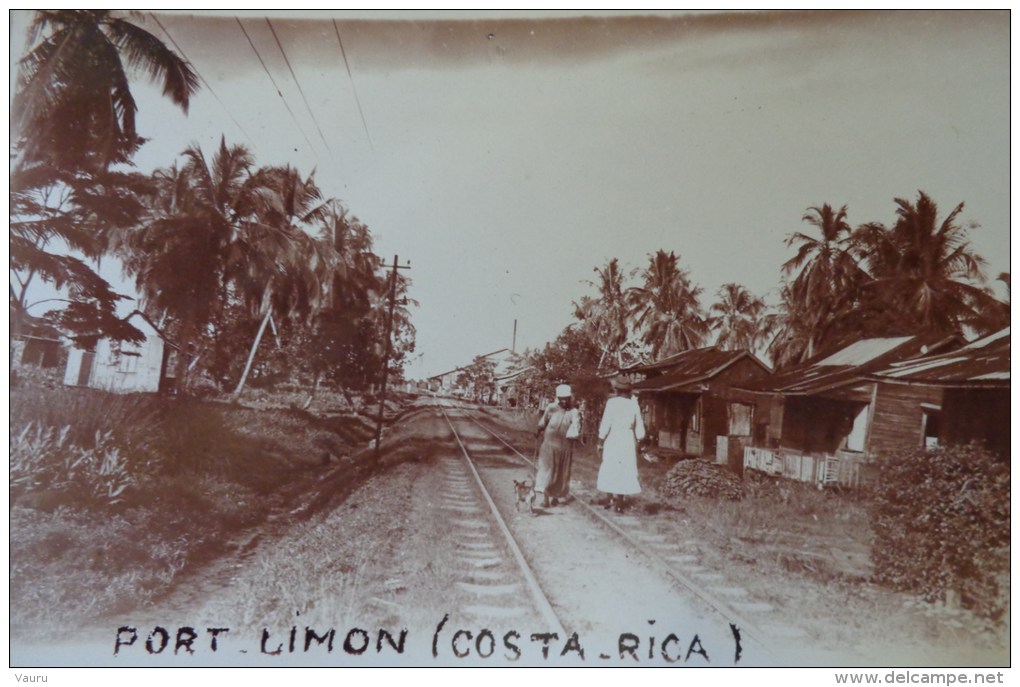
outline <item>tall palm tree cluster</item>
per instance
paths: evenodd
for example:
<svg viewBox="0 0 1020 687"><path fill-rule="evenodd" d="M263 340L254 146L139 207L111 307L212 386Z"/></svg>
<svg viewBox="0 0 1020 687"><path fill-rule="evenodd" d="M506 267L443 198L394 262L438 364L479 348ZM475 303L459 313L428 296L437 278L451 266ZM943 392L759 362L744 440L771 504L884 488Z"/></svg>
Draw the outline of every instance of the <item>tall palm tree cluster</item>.
<svg viewBox="0 0 1020 687"><path fill-rule="evenodd" d="M650 255L646 269L626 272L615 258L596 270L597 278L587 284L596 291L574 303L576 322L567 328L578 328L598 351L598 360L590 363L587 376L603 375L642 360L657 360L711 342L725 350L746 350L767 356L780 369L827 353L862 338L919 335L936 337L988 333L1009 324L1009 303L996 299L983 274L984 259L971 249L967 233L977 225L961 225L962 202L941 219L935 201L921 191L916 202L896 198L896 222L889 227L873 221L852 229L846 206L836 209L828 204L809 208L802 219L816 231L796 231L787 238L787 246L796 251L781 267L780 303L774 308L740 284L724 283L707 313L701 304L702 289L692 283L677 254L660 250ZM550 379L584 377L574 368L548 369L549 347L532 355L532 365L544 360L544 375ZM574 345L569 358L583 360L582 349ZM1009 273L998 276L1009 291ZM635 276L640 280L635 286L624 283ZM562 336L556 342L572 341Z"/></svg>
<svg viewBox="0 0 1020 687"><path fill-rule="evenodd" d="M735 349L760 350L768 343L776 319L762 300L737 283L726 284L718 291L717 300L706 313L701 301L704 290L692 282L688 271L682 267L678 254L660 249L649 256L649 262L643 270L622 271L618 259L611 259L604 268L596 268L597 279L587 283L596 290L597 296L585 296L574 304L575 323L597 347L601 354L595 369L602 372L623 367L643 359L659 359L708 344L714 332L716 345L727 350ZM635 284L627 286L624 280L636 277L640 280Z"/></svg>
<svg viewBox="0 0 1020 687"><path fill-rule="evenodd" d="M687 271L680 266L680 258L673 252L659 251L649 256L648 266L639 274L636 269L625 274L615 257L603 268L595 268L597 280L588 282L597 292L596 296L585 296L574 304L575 315L581 328L600 350L599 369L620 368L647 355L657 359L703 345L713 327L700 302L702 289L691 282ZM625 280L637 276L641 279L637 285L627 286Z"/></svg>
<svg viewBox="0 0 1020 687"><path fill-rule="evenodd" d="M918 335L942 336L985 333L1009 324L1009 306L995 298L983 273L984 259L971 249L967 231L977 226L960 224L963 202L940 220L936 203L922 191L915 202L896 198L896 222L890 227L873 221L852 229L848 222L846 205L837 210L828 204L810 208L802 219L816 229L817 236L795 231L786 242L797 251L783 266L782 302L777 317L778 334L769 349L774 361L780 366L801 362L862 337Z"/></svg>
<svg viewBox="0 0 1020 687"><path fill-rule="evenodd" d="M250 149L222 141L210 158L198 146L182 151L180 160L147 176L121 169L143 142L134 127L136 106L129 89L128 72L140 70L163 87L164 94L186 111L198 78L185 61L129 18L104 10L37 11L29 32L30 50L23 59L11 114L15 128L11 191L11 308L24 311L32 279L39 278L67 291L66 305L51 318L84 344L100 336L138 340L140 332L116 317L116 304L123 299L88 263L109 255L119 258L134 282L151 319L162 324L178 351L175 374L179 389L198 368L226 387L247 377L245 348L257 344L269 323L277 334L276 362L306 368L318 380L324 375L359 384L371 383L380 368L387 299L392 287L401 298L394 315L398 358L413 347L413 331L406 308L407 279L400 276L394 286L379 274L381 262L373 253L370 231L336 199L326 198L314 179L289 166L259 168Z"/></svg>

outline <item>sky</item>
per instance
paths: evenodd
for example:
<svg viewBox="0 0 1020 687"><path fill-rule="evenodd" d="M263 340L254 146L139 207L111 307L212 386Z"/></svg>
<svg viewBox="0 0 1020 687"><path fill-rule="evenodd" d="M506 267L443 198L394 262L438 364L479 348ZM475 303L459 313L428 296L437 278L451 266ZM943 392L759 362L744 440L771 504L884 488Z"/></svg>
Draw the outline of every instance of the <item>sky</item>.
<svg viewBox="0 0 1020 687"><path fill-rule="evenodd" d="M211 152L221 137L251 146L260 165L289 163L314 177L327 196L336 196L371 229L380 256L408 261L418 348L405 376L419 379L467 364L477 355L512 346L517 321L516 350L544 346L572 321L572 302L593 293L594 270L615 256L627 270L643 268L656 250L676 251L708 308L722 284L735 281L774 302L789 233L809 228L800 220L809 206L847 205L849 223L895 223L895 198L914 200L922 189L939 204L941 217L964 201L963 221L980 225L971 232L972 246L986 258L989 278L1009 270L1010 146L1010 28L1008 12L789 12L583 17L421 14L408 16L377 12L264 17L250 11L237 18L162 13L158 19L206 83L184 116L140 77L132 88L139 105L138 130L150 140L134 159L141 172L168 165L191 143ZM163 40L168 37L148 13L137 20ZM11 51L17 55L20 14L14 12Z"/></svg>

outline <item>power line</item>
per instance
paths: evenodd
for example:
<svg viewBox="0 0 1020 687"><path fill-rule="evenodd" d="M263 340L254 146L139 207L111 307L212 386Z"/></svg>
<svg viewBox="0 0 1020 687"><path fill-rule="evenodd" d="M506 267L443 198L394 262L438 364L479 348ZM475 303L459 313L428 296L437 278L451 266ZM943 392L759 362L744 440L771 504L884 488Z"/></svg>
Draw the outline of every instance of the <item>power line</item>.
<svg viewBox="0 0 1020 687"><path fill-rule="evenodd" d="M209 82L202 76L194 62L187 58L186 54L181 47L174 39L167 29L153 12L149 12L156 23L181 55L191 66L197 76L204 86L223 108L237 128L253 147L255 147L255 142L247 133L230 111L222 100L214 90Z"/></svg>
<svg viewBox="0 0 1020 687"><path fill-rule="evenodd" d="M328 152L332 157L332 152L319 124L312 110L305 94L295 73L277 34L270 20L267 16L265 19L287 66L293 78L308 112Z"/></svg>
<svg viewBox="0 0 1020 687"><path fill-rule="evenodd" d="M249 35L243 26L239 17L235 17L235 20L248 41L252 49L277 92L294 121L299 131L314 155L315 155L315 150L300 124L296 116L290 107L280 88L271 74Z"/></svg>
<svg viewBox="0 0 1020 687"><path fill-rule="evenodd" d="M347 71L352 88L352 90L368 141L373 152L374 152L374 146L368 130L367 124L357 91L354 83L353 78L347 57L343 46L342 41L336 20L332 19L336 35Z"/></svg>

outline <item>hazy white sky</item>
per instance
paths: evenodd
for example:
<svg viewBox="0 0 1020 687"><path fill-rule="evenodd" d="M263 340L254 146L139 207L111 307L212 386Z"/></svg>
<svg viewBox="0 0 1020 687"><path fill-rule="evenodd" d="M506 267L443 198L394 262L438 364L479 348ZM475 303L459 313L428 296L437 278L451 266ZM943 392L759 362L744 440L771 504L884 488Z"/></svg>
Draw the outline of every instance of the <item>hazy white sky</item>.
<svg viewBox="0 0 1020 687"><path fill-rule="evenodd" d="M943 213L965 200L964 220L978 222L972 243L988 260L990 277L1009 269L1010 26L1008 12L954 13L835 13L539 20L369 21L347 12L338 25L353 77L348 77L332 21L271 19L307 100L305 105L265 19L247 12L241 21L287 101L281 99L234 18L159 15L166 28L219 98L203 88L185 118L139 80L139 131L151 139L135 160L143 171L168 164L193 141L210 151L220 137L252 147L260 164L290 163L315 176L326 194L337 196L372 230L380 255L410 260L420 359L406 371L410 377L428 376L469 362L475 355L510 346L514 319L518 320L518 349L542 346L571 321L571 302L590 292L593 268L616 256L629 268L642 267L657 248L678 252L709 306L721 284L735 280L762 296L777 288L780 265L791 254L783 242L810 205L848 205L850 224L895 221L894 197L915 199L919 188L934 197ZM147 14L145 27L166 38Z"/></svg>

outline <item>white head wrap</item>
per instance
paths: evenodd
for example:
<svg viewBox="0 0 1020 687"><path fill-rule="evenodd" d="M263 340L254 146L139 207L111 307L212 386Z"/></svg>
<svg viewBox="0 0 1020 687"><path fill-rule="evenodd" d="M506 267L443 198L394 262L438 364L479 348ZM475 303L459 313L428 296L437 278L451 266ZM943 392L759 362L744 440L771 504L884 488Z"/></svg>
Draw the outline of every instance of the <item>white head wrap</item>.
<svg viewBox="0 0 1020 687"><path fill-rule="evenodd" d="M572 391L570 386L566 384L562 384L557 386L555 394L557 398L566 398L572 396Z"/></svg>

